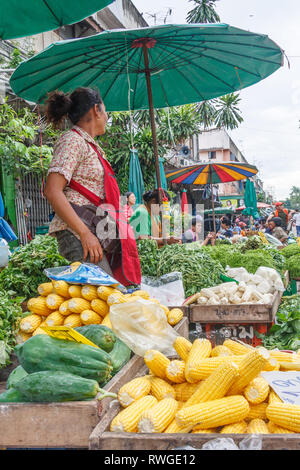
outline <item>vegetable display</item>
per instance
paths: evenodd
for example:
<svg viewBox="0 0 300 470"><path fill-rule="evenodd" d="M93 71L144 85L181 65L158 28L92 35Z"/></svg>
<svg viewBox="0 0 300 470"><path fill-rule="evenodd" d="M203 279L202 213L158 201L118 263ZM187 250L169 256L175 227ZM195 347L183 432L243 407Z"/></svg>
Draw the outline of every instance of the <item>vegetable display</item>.
<svg viewBox="0 0 300 470"><path fill-rule="evenodd" d="M298 254L291 256L286 260L286 268L288 269L289 273L291 279L298 278L300 278L300 255Z"/></svg>
<svg viewBox="0 0 300 470"><path fill-rule="evenodd" d="M139 255L140 262L142 275L146 277L157 277L157 272L159 257L159 253L158 246L155 240L147 239L142 240L137 240L137 247Z"/></svg>
<svg viewBox="0 0 300 470"><path fill-rule="evenodd" d="M11 352L16 343L16 336L17 324L22 315L22 310L20 305L23 299L24 298L17 298L13 299L12 296L13 293L8 289L8 291L0 291L0 368L1 368L8 364L10 355Z"/></svg>

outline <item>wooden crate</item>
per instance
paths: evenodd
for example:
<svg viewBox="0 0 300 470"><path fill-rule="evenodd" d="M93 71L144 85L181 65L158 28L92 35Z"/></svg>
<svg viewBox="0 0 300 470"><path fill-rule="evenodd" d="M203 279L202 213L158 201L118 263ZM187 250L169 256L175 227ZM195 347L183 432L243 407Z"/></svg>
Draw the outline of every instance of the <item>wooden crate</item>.
<svg viewBox="0 0 300 470"><path fill-rule="evenodd" d="M222 345L225 340L228 339L238 340L255 347L262 344L262 340L258 338L257 333L266 335L273 323L254 323L248 322L250 323L196 323L196 330L190 332L190 337L191 341L197 338L206 338L210 340L213 346Z"/></svg>
<svg viewBox="0 0 300 470"><path fill-rule="evenodd" d="M112 398L106 398L100 401L95 400L52 403L0 403L0 448L60 448L87 449L89 444L89 437L93 430L105 415L109 408ZM103 388L110 392L116 393L121 386L136 376L144 365L144 359L135 354L131 359ZM188 337L188 320L186 316L175 328L180 335ZM0 385L1 392L6 387L3 381Z"/></svg>

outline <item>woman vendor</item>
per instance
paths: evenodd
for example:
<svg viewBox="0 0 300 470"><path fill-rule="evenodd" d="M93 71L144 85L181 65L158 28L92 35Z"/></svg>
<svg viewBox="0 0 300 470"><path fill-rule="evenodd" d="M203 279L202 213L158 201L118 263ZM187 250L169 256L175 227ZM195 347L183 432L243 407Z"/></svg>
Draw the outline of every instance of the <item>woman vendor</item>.
<svg viewBox="0 0 300 470"><path fill-rule="evenodd" d="M274 217L269 221L268 225L271 235L278 239L281 243L286 244L288 239L288 235L282 227L282 222L280 218L278 217Z"/></svg>
<svg viewBox="0 0 300 470"><path fill-rule="evenodd" d="M139 258L133 233L129 225L125 221L126 217L121 209L119 190L114 173L101 148L95 141L95 137L104 134L107 120L107 115L104 104L98 91L88 88L78 88L69 95L62 92L52 92L46 104L46 117L49 122L58 127L68 118L74 126L61 136L55 146L45 188L45 194L55 213L54 217L50 224L49 233L56 236L60 254L70 261L85 261L97 264L106 272L125 285L139 284L141 278ZM98 232L99 220L110 222L110 226L114 226L114 235L109 238ZM103 212L101 220L96 213L97 207L103 207L104 203L110 208L107 212ZM126 237L121 236L124 231L130 235Z"/></svg>
<svg viewBox="0 0 300 470"><path fill-rule="evenodd" d="M141 204L135 211L130 219L130 225L132 226L136 239L143 239L148 238L155 239L159 247L163 245L163 239L161 236L161 227L159 213L159 194L157 189L148 192L143 195L144 204ZM181 243L181 240L173 237L169 237L166 244ZM170 200L168 193L164 190L164 195Z"/></svg>

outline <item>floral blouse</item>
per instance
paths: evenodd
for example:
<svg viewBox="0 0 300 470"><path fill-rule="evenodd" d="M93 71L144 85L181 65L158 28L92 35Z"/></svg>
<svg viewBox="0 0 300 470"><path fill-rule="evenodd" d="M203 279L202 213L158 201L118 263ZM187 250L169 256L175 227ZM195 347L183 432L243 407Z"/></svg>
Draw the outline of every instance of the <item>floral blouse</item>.
<svg viewBox="0 0 300 470"><path fill-rule="evenodd" d="M94 144L103 157L104 152L91 136L81 128L76 125L72 127L81 134L79 135L71 130L63 134L55 145L52 160L48 171L48 175L51 173L58 173L63 175L68 183L73 179L103 199L104 197L104 170L96 152L88 142ZM69 202L79 205L83 205L90 204L90 201L76 191L67 186L64 188L64 194ZM67 229L71 231L78 239L79 235L70 228L67 225L56 213L49 226L49 234L55 234L55 232Z"/></svg>

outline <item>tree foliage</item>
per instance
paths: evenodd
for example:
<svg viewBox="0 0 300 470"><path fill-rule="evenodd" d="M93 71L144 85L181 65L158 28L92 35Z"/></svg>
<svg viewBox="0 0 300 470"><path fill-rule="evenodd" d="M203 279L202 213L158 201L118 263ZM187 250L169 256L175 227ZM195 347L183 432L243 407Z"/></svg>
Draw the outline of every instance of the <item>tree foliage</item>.
<svg viewBox="0 0 300 470"><path fill-rule="evenodd" d="M187 23L216 23L220 22L220 18L215 9L215 4L217 0L192 0L196 5L192 10L188 12L187 17Z"/></svg>

